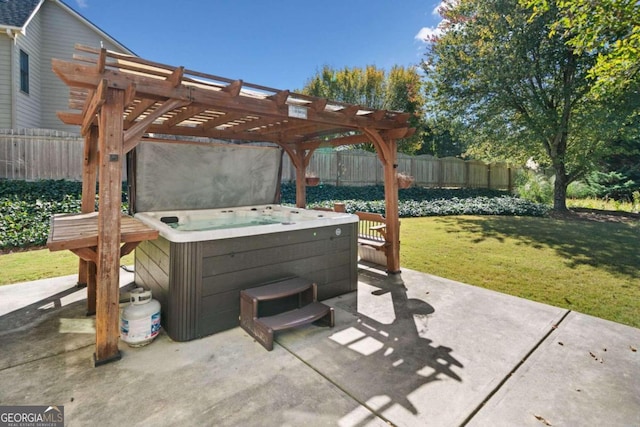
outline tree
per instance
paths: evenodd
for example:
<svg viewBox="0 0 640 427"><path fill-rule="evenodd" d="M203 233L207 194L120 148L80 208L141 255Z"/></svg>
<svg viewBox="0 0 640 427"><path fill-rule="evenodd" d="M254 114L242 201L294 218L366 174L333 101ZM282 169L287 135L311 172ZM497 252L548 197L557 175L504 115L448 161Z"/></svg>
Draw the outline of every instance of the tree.
<svg viewBox="0 0 640 427"><path fill-rule="evenodd" d="M462 140L454 135L455 131L450 128L450 123L446 121L441 121L433 117L427 116L424 129L422 146L415 154L428 154L437 157L462 157L467 147Z"/></svg>
<svg viewBox="0 0 640 427"><path fill-rule="evenodd" d="M408 123L417 130L415 134L398 142L399 151L409 154L415 153L422 146L422 135L424 127L423 110L425 102L421 78L416 69L394 66L388 73L369 64L364 69L357 67L338 70L326 66L309 80L301 92L306 94L352 104L360 105L367 108L406 112L413 114ZM366 144L366 149L373 150L371 144Z"/></svg>
<svg viewBox="0 0 640 427"><path fill-rule="evenodd" d="M560 33L569 45L579 53L585 52L594 52L597 56L597 61L589 75L597 81L594 87L597 96L609 92L618 92L631 89L631 85L638 80L640 69L640 2L633 0L557 0L558 15L555 21L550 27L551 34ZM546 0L520 0L521 4L531 8L534 15L546 12L552 5Z"/></svg>
<svg viewBox="0 0 640 427"><path fill-rule="evenodd" d="M424 68L428 85L437 109L459 125L469 146L469 154L489 160L525 161L532 157L540 163L550 165L555 172L554 210L566 210L566 190L569 183L587 173L607 151L607 142L622 131L629 111L622 109L632 103L611 103L587 97L594 83L588 76L596 61L596 56L586 51L578 54L558 32L549 35L549 25L557 20L558 10L550 1L547 10L534 15L516 0L459 0L445 3L440 12L444 19L441 33L432 39L425 57Z"/></svg>

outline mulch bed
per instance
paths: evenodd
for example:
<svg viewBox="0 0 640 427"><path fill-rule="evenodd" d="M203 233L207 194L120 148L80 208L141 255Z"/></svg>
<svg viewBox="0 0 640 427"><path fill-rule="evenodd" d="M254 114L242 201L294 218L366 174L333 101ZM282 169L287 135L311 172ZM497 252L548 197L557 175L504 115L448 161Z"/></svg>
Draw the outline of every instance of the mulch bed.
<svg viewBox="0 0 640 427"><path fill-rule="evenodd" d="M585 208L574 208L566 212L561 213L553 211L549 212L550 217L555 219L576 220L600 222L636 223L640 222L640 214L621 211L613 211Z"/></svg>

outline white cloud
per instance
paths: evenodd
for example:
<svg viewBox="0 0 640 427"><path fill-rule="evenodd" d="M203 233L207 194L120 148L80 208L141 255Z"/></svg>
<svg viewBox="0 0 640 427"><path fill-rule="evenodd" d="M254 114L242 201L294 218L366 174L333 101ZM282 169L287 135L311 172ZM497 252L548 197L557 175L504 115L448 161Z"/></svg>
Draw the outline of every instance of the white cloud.
<svg viewBox="0 0 640 427"><path fill-rule="evenodd" d="M458 5L459 1L457 0L442 0L437 4L432 11L432 15L437 16L441 16L440 11L443 10L447 10L452 8Z"/></svg>
<svg viewBox="0 0 640 427"><path fill-rule="evenodd" d="M416 34L415 39L422 41L426 43L430 41L433 37L437 37L441 36L443 32L441 28L439 26L435 27L424 27Z"/></svg>
<svg viewBox="0 0 640 427"><path fill-rule="evenodd" d="M87 8L88 6L88 0L76 0L76 2L79 8Z"/></svg>
<svg viewBox="0 0 640 427"><path fill-rule="evenodd" d="M439 11L442 6L443 6L444 2L444 0L442 1L436 5L432 11L432 15L437 16L441 15L440 14Z"/></svg>

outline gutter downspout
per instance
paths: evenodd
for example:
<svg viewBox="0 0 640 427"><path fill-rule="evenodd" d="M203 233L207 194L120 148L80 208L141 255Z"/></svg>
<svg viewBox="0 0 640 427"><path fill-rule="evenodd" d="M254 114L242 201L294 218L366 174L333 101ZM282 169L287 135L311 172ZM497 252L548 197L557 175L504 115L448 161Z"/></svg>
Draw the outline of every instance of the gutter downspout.
<svg viewBox="0 0 640 427"><path fill-rule="evenodd" d="M9 38L13 40L13 45L10 49L10 85L11 113L11 129L15 129L16 125L16 113L17 109L16 102L15 77L15 47L17 43L16 38L17 34L9 28L7 27L6 32Z"/></svg>

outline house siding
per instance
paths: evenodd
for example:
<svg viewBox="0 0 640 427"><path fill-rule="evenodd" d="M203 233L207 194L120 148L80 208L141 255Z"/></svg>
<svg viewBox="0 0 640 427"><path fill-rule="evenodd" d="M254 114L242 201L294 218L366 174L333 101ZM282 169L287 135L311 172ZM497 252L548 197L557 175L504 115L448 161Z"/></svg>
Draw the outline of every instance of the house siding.
<svg viewBox="0 0 640 427"><path fill-rule="evenodd" d="M0 34L0 129L12 128L12 102L11 79L11 50L13 46L13 41L5 34Z"/></svg>
<svg viewBox="0 0 640 427"><path fill-rule="evenodd" d="M66 125L62 123L55 113L59 111L68 111L69 88L51 71L51 58L71 60L74 53L75 44L81 44L96 47L102 46L110 50L122 52L122 50L105 39L85 22L70 14L55 3L46 1L43 5L39 14L45 24L42 28L41 56L48 59L41 64L42 102L41 124L39 127L75 133L79 133L79 127Z"/></svg>
<svg viewBox="0 0 640 427"><path fill-rule="evenodd" d="M40 14L36 14L29 24L25 34L19 34L16 38L16 42L14 46L13 69L13 78L15 94L16 110L15 127L19 129L26 128L38 128L41 124L41 100L42 94L41 87L41 53L40 49L41 31L41 24L42 22ZM29 55L29 94L20 91L20 49Z"/></svg>

